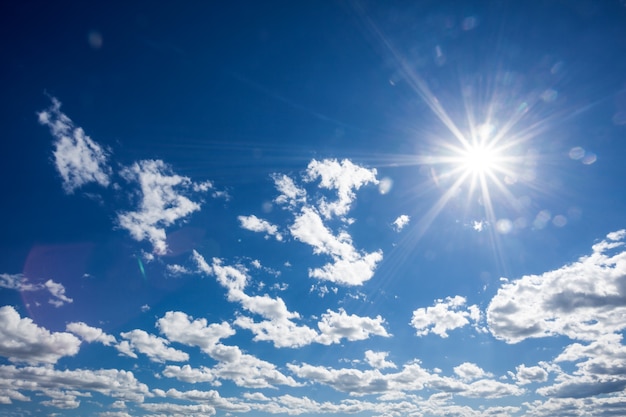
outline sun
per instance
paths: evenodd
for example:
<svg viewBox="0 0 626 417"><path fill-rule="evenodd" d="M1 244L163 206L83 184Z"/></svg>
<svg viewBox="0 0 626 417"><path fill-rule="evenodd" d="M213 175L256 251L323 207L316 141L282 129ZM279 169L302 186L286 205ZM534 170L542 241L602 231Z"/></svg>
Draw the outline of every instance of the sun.
<svg viewBox="0 0 626 417"><path fill-rule="evenodd" d="M459 161L462 170L472 175L478 175L482 176L492 174L496 168L497 169L500 157L499 153L493 148L483 144L475 144L477 145L472 145L460 152Z"/></svg>

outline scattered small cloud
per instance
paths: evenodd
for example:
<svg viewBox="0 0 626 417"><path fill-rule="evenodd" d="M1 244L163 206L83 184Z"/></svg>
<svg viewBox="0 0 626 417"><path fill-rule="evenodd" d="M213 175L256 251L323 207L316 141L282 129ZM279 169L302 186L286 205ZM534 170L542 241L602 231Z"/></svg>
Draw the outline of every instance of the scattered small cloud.
<svg viewBox="0 0 626 417"><path fill-rule="evenodd" d="M102 343L104 345L109 346L115 343L116 341L115 337L111 335L107 334L101 329L90 326L82 322L74 322L67 324L66 329L67 331L76 335L80 337L84 341L89 343L96 342Z"/></svg>
<svg viewBox="0 0 626 417"><path fill-rule="evenodd" d="M55 149L53 153L55 166L62 179L65 192L71 194L77 189L88 183L94 182L104 187L108 186L110 182L111 169L108 165L109 152L103 148L84 133L83 129L74 125L71 119L61 111L61 102L52 97L52 104L48 109L38 113L39 123L49 127L51 133L55 139L54 145Z"/></svg>
<svg viewBox="0 0 626 417"><path fill-rule="evenodd" d="M393 368L398 368L393 362L385 360L390 352L375 352L371 350L367 350L365 353L365 361L371 366L376 369Z"/></svg>
<svg viewBox="0 0 626 417"><path fill-rule="evenodd" d="M465 297L457 296L437 300L434 306L423 308L419 308L414 311L410 324L417 330L416 335L423 336L433 333L444 338L448 337L448 331L460 328L470 324L470 320L476 323L480 318L480 310L474 305L465 308L466 302Z"/></svg>
<svg viewBox="0 0 626 417"><path fill-rule="evenodd" d="M53 298L49 299L49 303L56 307L60 307L67 303L72 303L73 299L68 297L65 295L66 289L61 283L58 283L50 279L43 283L32 283L28 278L21 274L10 274L2 273L0 276L0 288L4 288L14 290L21 292L32 292L36 291L47 290Z"/></svg>
<svg viewBox="0 0 626 417"><path fill-rule="evenodd" d="M410 220L410 216L403 214L396 218L392 224L395 231L399 232L408 224Z"/></svg>
<svg viewBox="0 0 626 417"><path fill-rule="evenodd" d="M283 240L282 234L278 232L278 227L268 222L253 215L248 216L237 216L242 228L255 232L262 232L266 233L266 236L273 236L278 242Z"/></svg>

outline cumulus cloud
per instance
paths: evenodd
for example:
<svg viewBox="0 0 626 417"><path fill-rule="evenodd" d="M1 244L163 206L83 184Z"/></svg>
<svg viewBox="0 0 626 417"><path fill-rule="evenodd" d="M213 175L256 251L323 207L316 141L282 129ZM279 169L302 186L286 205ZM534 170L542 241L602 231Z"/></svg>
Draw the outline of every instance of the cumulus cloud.
<svg viewBox="0 0 626 417"><path fill-rule="evenodd" d="M365 360L368 364L374 368L378 369L391 368L398 368L393 362L385 360L390 352L375 352L371 350L367 350L365 353Z"/></svg>
<svg viewBox="0 0 626 417"><path fill-rule="evenodd" d="M485 371L477 365L469 362L465 362L453 368L455 374L464 381L470 381L482 378L489 377L493 377L493 375Z"/></svg>
<svg viewBox="0 0 626 417"><path fill-rule="evenodd" d="M216 380L216 376L211 368L203 366L199 368L193 368L189 365L178 366L176 365L168 365L161 374L164 376L170 378L174 378L181 381L189 383L212 382Z"/></svg>
<svg viewBox="0 0 626 417"><path fill-rule="evenodd" d="M338 200L329 202L325 197L321 197L318 203L319 209L323 216L328 219L334 216L343 216L348 212L355 197L354 191L367 184L378 184L376 177L377 173L376 169L367 169L354 164L349 160L345 159L339 162L335 159L327 159L320 161L314 159L308 164L306 172L305 181L311 182L319 179L319 187L325 189L334 190L337 192Z"/></svg>
<svg viewBox="0 0 626 417"><path fill-rule="evenodd" d="M480 312L477 306L473 305L466 308L466 298L458 295L454 297L448 297L444 300L439 298L433 307L419 308L414 311L410 324L417 330L416 334L419 336L424 336L430 333L434 333L444 338L448 337L448 331L463 327L469 324L471 319L476 323L480 318Z"/></svg>
<svg viewBox="0 0 626 417"><path fill-rule="evenodd" d="M219 342L220 339L231 336L236 332L225 322L219 324L213 323L209 325L205 319L196 319L192 321L191 317L181 312L168 312L164 317L158 320L157 326L160 330L169 340L188 345L200 347L205 353L218 362L216 366L211 370L215 378L232 380L236 385L251 388L266 388L278 385L296 386L300 385L293 378L283 375L274 364L259 359L249 354L243 353L239 347L225 345ZM189 368L186 372L192 372Z"/></svg>
<svg viewBox="0 0 626 417"><path fill-rule="evenodd" d="M289 207L293 207L299 204L302 204L306 202L306 191L296 185L293 179L286 175L275 174L272 176L276 189L280 192L279 196L275 198L274 202L278 204L285 205Z"/></svg>
<svg viewBox="0 0 626 417"><path fill-rule="evenodd" d="M52 104L48 109L38 113L39 123L48 127L55 140L54 145L55 149L53 153L56 168L62 178L64 190L70 195L77 189L90 182L95 182L104 187L108 186L110 182L111 169L108 165L108 152L86 135L82 128L75 126L72 120L61 111L61 103L56 98L52 98Z"/></svg>
<svg viewBox="0 0 626 417"><path fill-rule="evenodd" d="M626 329L626 321L622 320L626 313L626 252L623 247L626 231L622 230L610 234L603 240L593 245L591 254L561 268L538 275L529 275L503 284L491 301L487 310L487 317L489 328L494 336L509 343L516 343L526 339L558 335L564 335L573 339L591 341L605 335Z"/></svg>
<svg viewBox="0 0 626 417"><path fill-rule="evenodd" d="M399 232L409 223L410 219L411 218L407 215L403 214L396 218L392 224L395 231Z"/></svg>
<svg viewBox="0 0 626 417"><path fill-rule="evenodd" d="M266 236L274 236L276 240L280 241L284 240L282 236L278 231L278 227L272 224L265 220L259 218L253 215L248 216L238 216L238 220L240 221L241 227L247 230L258 232L262 232L266 233Z"/></svg>
<svg viewBox="0 0 626 417"><path fill-rule="evenodd" d="M24 362L32 364L42 363L55 364L61 357L74 355L79 352L80 340L72 334L63 332L56 332L52 333L46 329L38 326L29 318L21 318L18 312L11 306L0 307L0 355L7 357L11 362Z"/></svg>
<svg viewBox="0 0 626 417"><path fill-rule="evenodd" d="M548 372L543 367L539 366L532 366L528 367L523 364L516 368L516 372L515 377L519 384L523 385L536 382L545 382L548 377Z"/></svg>
<svg viewBox="0 0 626 417"><path fill-rule="evenodd" d="M149 359L155 362L161 362L172 361L179 362L189 360L189 355L186 353L176 349L167 346L169 341L151 334L139 329L136 329L129 332L120 333L123 338L128 340L130 349L135 350L148 356Z"/></svg>
<svg viewBox="0 0 626 417"><path fill-rule="evenodd" d="M73 322L66 325L66 330L80 337L84 341L90 343L94 342L98 342L108 346L109 346L117 341L114 336L107 334L101 329L90 326L82 322Z"/></svg>
<svg viewBox="0 0 626 417"><path fill-rule="evenodd" d="M227 299L232 302L237 302L248 312L259 315L266 320L256 321L249 317L243 316L238 317L233 324L251 331L255 334L254 341L270 341L277 347L301 347L314 342L325 344L339 343L342 338L350 340L365 340L371 335L389 336L383 326L384 320L379 316L374 319L352 315L347 315L345 311L334 312L329 310L323 315L321 320L318 324L320 334L307 326L297 324L292 320L301 318L298 312L289 311L283 299L279 297L271 297L267 294L251 296L244 291L249 281L247 270L241 265L234 266L224 265L221 259L214 258L209 266L202 256L196 252L194 256L200 270L214 275L219 283L227 289Z"/></svg>
<svg viewBox="0 0 626 417"><path fill-rule="evenodd" d="M385 337L390 337L383 325L385 321L380 315L375 318L363 317L352 314L348 315L342 308L337 312L329 310L321 316L321 321L317 324L321 333L317 340L319 343L326 344L337 343L344 338L350 341L365 340L371 335L375 335Z"/></svg>
<svg viewBox="0 0 626 417"><path fill-rule="evenodd" d="M83 393L86 390L100 393L105 396L132 401L141 402L149 395L148 387L137 380L132 372L128 371L112 369L90 370L57 370L47 366L37 366L18 367L11 365L1 365L0 370L0 387L10 386L17 387L28 387L29 391L42 393L44 395L49 396L55 392L59 392L65 395L66 401Z"/></svg>
<svg viewBox="0 0 626 417"><path fill-rule="evenodd" d="M309 269L309 276L345 285L360 285L372 278L377 265L382 259L382 250L369 253L358 252L353 245L351 236L346 232L341 232L336 236L326 227L318 213L311 208L305 207L297 217L290 229L291 234L298 240L313 247L314 253L330 255L334 261L320 268Z"/></svg>
<svg viewBox="0 0 626 417"><path fill-rule="evenodd" d="M118 222L119 226L129 231L132 237L139 242L146 239L153 245L153 249L156 254L162 255L167 252L166 235L165 228L185 218L194 212L200 210L200 203L193 201L184 194L199 188L197 184L193 183L188 177L181 176L173 173L170 166L160 160L143 160L123 169L120 174L129 182L138 184L140 188L140 201L138 210L118 213Z"/></svg>
<svg viewBox="0 0 626 417"><path fill-rule="evenodd" d="M336 369L306 364L287 364L288 368L298 377L308 379L316 383L327 385L338 391L351 393L353 395L378 394L415 391L429 389L446 393L454 393L462 396L476 398L497 398L521 395L526 391L515 385L484 378L468 383L459 379L441 376L422 367L419 363L414 362L406 364L398 372L383 373L377 369L364 371L350 368Z"/></svg>

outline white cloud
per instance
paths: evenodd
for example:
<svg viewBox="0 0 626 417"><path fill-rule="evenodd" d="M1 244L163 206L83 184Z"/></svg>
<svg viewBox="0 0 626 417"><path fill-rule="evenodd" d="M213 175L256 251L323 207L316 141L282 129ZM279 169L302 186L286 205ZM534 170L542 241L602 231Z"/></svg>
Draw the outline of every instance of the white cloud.
<svg viewBox="0 0 626 417"><path fill-rule="evenodd" d="M214 415L216 412L214 407L204 404L198 404L186 405L171 403L145 403L140 405L142 408L159 416L177 416L200 417Z"/></svg>
<svg viewBox="0 0 626 417"><path fill-rule="evenodd" d="M128 181L138 183L141 191L141 200L138 211L118 212L118 222L121 227L129 231L132 237L139 242L146 239L152 243L154 252L159 255L167 253L166 234L165 228L186 217L192 213L200 209L200 204L189 199L184 193L194 189L195 184L187 177L173 174L171 168L161 160L143 160L123 169L120 174Z"/></svg>
<svg viewBox="0 0 626 417"><path fill-rule="evenodd" d="M63 285L55 282L51 280L49 280L44 283L44 285L48 290L54 298L50 300L50 303L58 307L62 306L66 303L72 303L73 299L70 298L65 295L65 289Z"/></svg>
<svg viewBox="0 0 626 417"><path fill-rule="evenodd" d="M111 170L107 164L108 152L86 135L82 128L75 126L71 119L60 110L61 104L56 98L52 98L52 104L48 109L38 113L38 119L40 124L48 126L55 139L55 149L53 153L56 168L62 178L64 190L70 194L87 183L95 182L105 187L109 185Z"/></svg>
<svg viewBox="0 0 626 417"><path fill-rule="evenodd" d="M89 343L94 342L98 342L108 346L109 346L117 341L114 336L107 334L98 328L92 327L82 322L73 322L66 325L66 330L80 337L84 341Z"/></svg>
<svg viewBox="0 0 626 417"><path fill-rule="evenodd" d="M48 302L58 308L66 303L72 303L73 300L65 295L65 287L60 283L58 283L50 279L43 283L38 283L34 284L21 274L8 274L4 273L0 275L0 288L6 288L22 292L27 291L34 291L47 290L53 297Z"/></svg>
<svg viewBox="0 0 626 417"><path fill-rule="evenodd" d="M365 353L365 359L368 364L374 368L378 369L391 368L398 368L393 362L385 360L390 352L375 352L371 350L367 350Z"/></svg>
<svg viewBox="0 0 626 417"><path fill-rule="evenodd" d="M526 276L519 279L504 283L492 300L487 310L488 325L494 336L509 343L516 343L525 339L558 335L564 335L577 340L595 340L604 335L626 329L626 323L623 319L626 314L626 251L621 251L626 232L620 231L607 235L607 239L593 245L592 254L581 258L576 262L543 274Z"/></svg>
<svg viewBox="0 0 626 417"><path fill-rule="evenodd" d="M62 357L75 355L79 350L80 340L70 333L60 332L51 333L46 329L38 326L29 318L21 318L18 312L11 306L0 307L0 355L7 357L11 362L44 363L54 364Z"/></svg>
<svg viewBox="0 0 626 417"><path fill-rule="evenodd" d="M214 324L208 325L206 319L196 319L191 322L191 317L181 312L168 312L164 317L158 320L157 326L160 330L169 340L200 348L218 363L211 371L216 378L232 380L236 385L251 388L268 388L276 385L299 386L296 381L277 370L275 365L244 353L236 346L227 346L219 343L220 338L229 337L235 333L228 323Z"/></svg>
<svg viewBox="0 0 626 417"><path fill-rule="evenodd" d="M235 320L234 324L244 329L252 331L255 335L253 341L265 341L272 342L277 348L286 347L294 348L305 346L317 340L318 335L316 331L306 326L299 326L293 322L287 319L281 319L263 320L259 322L255 322L252 318L241 316Z"/></svg>
<svg viewBox="0 0 626 417"><path fill-rule="evenodd" d="M399 372L383 373L377 369L364 371L350 368L336 369L306 364L297 365L292 363L286 366L298 377L329 386L340 392L347 392L353 395L376 394L392 394L400 392L420 391L426 389L475 398L497 398L520 395L525 392L521 387L489 379L482 379L469 383L453 378L441 376L422 368L419 363L413 362L404 365ZM472 415L466 413L460 415Z"/></svg>
<svg viewBox="0 0 626 417"><path fill-rule="evenodd" d="M237 216L242 228L252 231L257 232L265 232L269 236L273 236L279 241L283 240L282 234L278 232L278 227L272 224L265 220L259 218L253 215L248 216Z"/></svg>
<svg viewBox="0 0 626 417"><path fill-rule="evenodd" d="M169 340L191 346L196 346L209 355L222 338L228 338L236 333L227 322L208 324L206 319L203 318L192 320L193 318L182 312L169 311L161 318L157 322L157 327Z"/></svg>
<svg viewBox="0 0 626 417"><path fill-rule="evenodd" d="M250 411L250 406L244 403L237 403L232 399L221 397L218 391L214 390L203 391L199 390L180 391L174 388L172 388L165 392L164 393L165 397L181 400L198 402L211 405L222 410L232 412L242 412L242 413Z"/></svg>
<svg viewBox="0 0 626 417"><path fill-rule="evenodd" d="M0 387L10 386L27 388L29 391L40 392L44 395L58 397L68 395L72 396L83 395L83 391L90 391L97 392L106 396L121 399L138 402L143 401L145 396L149 395L148 387L138 381L130 371L112 369L90 370L56 370L48 366L36 367L31 366L18 368L12 365L0 366Z"/></svg>
<svg viewBox="0 0 626 417"><path fill-rule="evenodd" d="M542 367L538 366L532 366L528 367L523 364L517 367L515 377L519 384L523 385L535 382L545 382L548 376L548 372Z"/></svg>
<svg viewBox="0 0 626 417"><path fill-rule="evenodd" d="M140 329L136 329L129 332L125 332L121 333L121 336L129 341L130 348L146 355L153 361L157 362L174 361L179 362L189 360L189 355L186 353L176 349L166 346L170 343L168 340L152 335Z"/></svg>
<svg viewBox="0 0 626 417"><path fill-rule="evenodd" d="M272 176L276 189L281 193L274 201L279 204L286 204L292 208L298 204L302 204L306 202L306 191L296 186L292 178L291 178L286 175L280 175L276 174Z"/></svg>
<svg viewBox="0 0 626 417"><path fill-rule="evenodd" d="M167 274L173 277L178 277L182 275L192 274L192 271L181 265L175 264L167 264L166 267Z"/></svg>
<svg viewBox="0 0 626 417"><path fill-rule="evenodd" d="M465 298L458 295L454 297L447 297L445 300L439 299L434 306L430 307L416 309L413 313L412 319L410 324L417 330L416 334L419 336L424 336L430 333L434 333L444 338L448 337L448 331L463 327L470 323L470 319L476 322L480 316L480 312L477 306L473 305L464 309L466 302Z"/></svg>
<svg viewBox="0 0 626 417"><path fill-rule="evenodd" d="M28 282L28 279L21 274L12 274L2 273L0 276L0 288L4 288L19 291L34 291L42 289L44 287L40 284L32 284Z"/></svg>
<svg viewBox="0 0 626 417"><path fill-rule="evenodd" d="M212 382L216 380L216 376L212 370L207 367L193 368L189 365L183 365L182 367L174 365L168 365L161 374L164 376L170 378L175 378L178 380L189 383Z"/></svg>
<svg viewBox="0 0 626 417"><path fill-rule="evenodd" d="M327 264L321 268L314 268L309 271L309 276L345 285L360 285L372 278L377 265L383 258L381 250L370 253L361 253L354 248L351 237L348 233L342 232L337 236L333 235L325 226L319 215L312 208L304 207L290 228L291 234L297 239L312 246L315 254L329 254L333 259L334 263Z"/></svg>
<svg viewBox="0 0 626 417"><path fill-rule="evenodd" d="M492 377L493 375L484 371L484 370L475 364L469 362L465 362L453 368L455 374L459 376L463 381L470 381L486 377Z"/></svg>
<svg viewBox="0 0 626 417"><path fill-rule="evenodd" d="M392 224L393 224L394 230L398 231L399 232L409 223L410 219L411 218L407 215L403 214L396 218Z"/></svg>
<svg viewBox="0 0 626 417"><path fill-rule="evenodd" d="M385 337L390 337L383 325L385 321L382 317L378 316L376 318L362 317L353 314L349 315L341 308L338 313L330 310L323 314L321 320L318 324L321 333L317 340L319 343L326 344L338 343L344 338L350 341L365 340L371 335L375 335Z"/></svg>
<svg viewBox="0 0 626 417"><path fill-rule="evenodd" d="M354 190L358 190L360 187L369 183L378 184L376 177L377 172L376 169L367 169L354 164L349 160L345 159L339 162L335 159L326 159L320 162L314 159L308 165L305 177L305 181L310 181L320 180L319 187L326 189L336 190L338 198L336 201L329 202L323 197L319 200L318 205L320 211L324 217L328 219L334 216L344 216L350 209L352 203L355 198Z"/></svg>

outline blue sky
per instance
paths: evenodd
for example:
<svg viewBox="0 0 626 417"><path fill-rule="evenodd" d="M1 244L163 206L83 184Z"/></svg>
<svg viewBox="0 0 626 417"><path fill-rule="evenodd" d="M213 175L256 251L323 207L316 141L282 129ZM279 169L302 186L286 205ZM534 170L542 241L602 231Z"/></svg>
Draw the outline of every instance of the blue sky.
<svg viewBox="0 0 626 417"><path fill-rule="evenodd" d="M0 415L129 416L512 416L626 416L626 248L626 164L626 8L621 1L556 1L275 2L103 3L27 1L1 7L2 107L0 271Z"/></svg>

